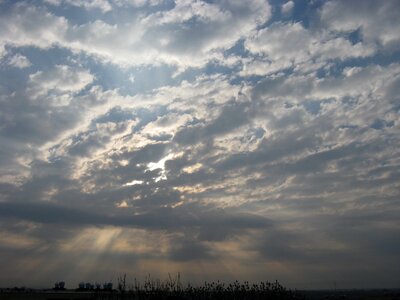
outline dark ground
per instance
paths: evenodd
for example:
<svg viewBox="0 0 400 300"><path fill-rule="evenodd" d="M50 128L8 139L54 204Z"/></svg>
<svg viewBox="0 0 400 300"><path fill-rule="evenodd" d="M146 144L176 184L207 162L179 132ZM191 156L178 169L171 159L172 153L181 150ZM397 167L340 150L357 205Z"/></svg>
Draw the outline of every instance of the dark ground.
<svg viewBox="0 0 400 300"><path fill-rule="evenodd" d="M0 290L0 300L83 300L111 300L150 299L154 300L158 299L167 300L185 300L185 297L175 297L171 296L161 297L138 297L132 294L128 294L122 295L117 292L103 292L83 291L68 290L64 291L42 290L19 290ZM376 289L372 290L342 290L332 291L334 290L296 291L297 295L302 297L293 299L321 300L337 300L335 299L347 300L400 300L400 289L395 290L383 289ZM251 300L251 297L239 298L242 299L246 299ZM267 297L264 299L281 299ZM236 297L232 297L232 299L237 299ZM289 299L285 297L282 299ZM213 298L208 299L213 300Z"/></svg>
<svg viewBox="0 0 400 300"><path fill-rule="evenodd" d="M309 291L302 291L306 299L311 300L334 300L338 299L347 300L345 299L352 300L400 300L400 289L372 289L370 290L339 290L335 291L331 290Z"/></svg>

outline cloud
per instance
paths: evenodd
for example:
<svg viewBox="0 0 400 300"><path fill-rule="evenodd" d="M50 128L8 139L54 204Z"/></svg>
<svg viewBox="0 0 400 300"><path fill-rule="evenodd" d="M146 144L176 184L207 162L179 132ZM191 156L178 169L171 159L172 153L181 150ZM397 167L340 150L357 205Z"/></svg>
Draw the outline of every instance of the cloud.
<svg viewBox="0 0 400 300"><path fill-rule="evenodd" d="M205 23L212 22L223 22L231 18L232 16L228 10L222 10L218 5L204 2L196 2L184 0L179 0L175 2L175 7L172 9L165 12L162 12L156 15L151 15L149 19L145 19L144 22L151 22L152 24L163 25L173 23L184 23L188 21L193 18Z"/></svg>
<svg viewBox="0 0 400 300"><path fill-rule="evenodd" d="M132 6L135 7L154 6L159 5L163 3L163 0L113 0L113 4L118 5L116 6L128 7Z"/></svg>
<svg viewBox="0 0 400 300"><path fill-rule="evenodd" d="M289 1L283 4L282 5L281 10L284 15L288 15L292 12L295 5L296 4L292 1Z"/></svg>
<svg viewBox="0 0 400 300"><path fill-rule="evenodd" d="M267 75L270 73L275 73L283 69L293 68L297 71L302 72L307 72L311 69L319 69L330 60L335 59L345 60L354 57L365 57L373 55L377 49L372 45L357 43L353 44L347 39L340 37L318 32L311 32L303 27L301 23L276 23L271 26L259 31L253 36L245 40L245 47L254 54L262 54L261 58L250 60L244 64L243 75Z"/></svg>
<svg viewBox="0 0 400 300"><path fill-rule="evenodd" d="M174 210L170 208L159 208L154 211L150 211L140 214L127 214L116 217L111 214L100 214L94 211L72 208L65 206L43 203L27 202L23 203L1 202L0 204L2 217L10 218L43 224L62 224L74 227L107 225L127 227L136 227L144 229L154 229L171 230L183 227L201 228L205 227L210 229L216 227L224 228L225 233L235 229L254 228L262 228L269 225L269 221L262 217L257 215L228 213L222 210L209 210L198 207L191 207Z"/></svg>
<svg viewBox="0 0 400 300"><path fill-rule="evenodd" d="M231 102L225 103L219 115L211 122L204 126L204 125L187 126L183 129L177 132L175 136L175 140L177 143L188 144L193 144L204 139L209 139L215 136L225 134L249 122L253 114L255 114L254 107L248 102L233 101Z"/></svg>
<svg viewBox="0 0 400 300"><path fill-rule="evenodd" d="M80 280L106 280L126 272L133 278L150 272L157 276L180 271L194 282L210 279L240 279L257 281L275 277L292 287L322 288L335 277L343 279L343 287L362 287L365 282L386 287L395 287L397 244L393 240L398 232L399 150L399 82L398 41L393 33L398 26L396 2L375 3L330 1L299 4L290 1L283 4L261 1L134 1L116 0L112 1L62 1L1 3L0 32L1 65L0 73L0 256L5 276L0 278L5 285L21 285L21 279L29 279L26 285L46 286L51 278L69 280L71 288Z"/></svg>
<svg viewBox="0 0 400 300"><path fill-rule="evenodd" d="M379 4L373 1L355 1L348 5L348 3L343 1L330 1L324 4L321 13L321 20L327 24L331 30L342 32L353 32L360 30L361 35L365 42L379 43L384 48L391 50L398 50L399 40L395 33L399 29L399 25L397 21L399 16L398 9L398 3L395 1L388 1L383 4Z"/></svg>
<svg viewBox="0 0 400 300"><path fill-rule="evenodd" d="M3 13L1 24L1 42L2 46L8 45L23 46L32 45L44 48L48 48L60 42L60 40L65 33L68 27L68 20L63 17L58 17L46 11L43 7L39 8L25 4L24 2L19 3L8 11Z"/></svg>
<svg viewBox="0 0 400 300"><path fill-rule="evenodd" d="M35 95L37 97L47 94L53 91L59 93L74 93L78 92L84 88L94 80L94 76L87 71L81 68L73 68L69 66L65 65L56 65L53 69L45 71L39 71L33 74L29 75L29 83L31 87L31 90Z"/></svg>
<svg viewBox="0 0 400 300"><path fill-rule="evenodd" d="M29 67L32 65L28 58L24 56L19 54L16 54L11 57L7 60L8 65L18 68L20 68L20 69Z"/></svg>
<svg viewBox="0 0 400 300"><path fill-rule="evenodd" d="M44 1L52 5L58 5L56 6L64 5L68 5L80 7L84 7L84 8L89 10L92 9L98 9L102 11L104 13L108 12L112 10L112 7L110 3L106 0L91 0L87 1L77 0L46 0Z"/></svg>
<svg viewBox="0 0 400 300"><path fill-rule="evenodd" d="M200 2L184 1L178 2L171 10L149 13L144 16L139 14L120 24L110 24L101 20L97 20L81 24L74 24L64 17L58 17L49 12L43 7L34 7L23 4L16 5L4 18L2 24L2 45L31 46L47 48L59 45L75 51L81 51L124 66L139 65L149 65L155 62L176 66L182 70L190 66L202 66L215 57L215 53L231 47L241 38L270 17L270 8L267 2L259 0L254 0L248 5L241 5L233 1L225 1L222 6ZM192 20L198 20L198 26L191 27L184 24ZM197 37L189 43L185 42L189 37ZM78 5L82 2L71 2ZM35 24L30 27L30 22Z"/></svg>

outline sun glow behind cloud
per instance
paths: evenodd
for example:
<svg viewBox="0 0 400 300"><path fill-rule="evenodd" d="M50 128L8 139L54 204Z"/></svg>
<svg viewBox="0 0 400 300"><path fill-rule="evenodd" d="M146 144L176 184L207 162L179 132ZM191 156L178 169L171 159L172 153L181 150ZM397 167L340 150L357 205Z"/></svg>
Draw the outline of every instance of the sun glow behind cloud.
<svg viewBox="0 0 400 300"><path fill-rule="evenodd" d="M161 180L167 180L165 165L166 161L176 157L180 155L178 155L171 153L161 159L157 162L151 162L147 164L147 169L150 171L156 170L160 170L160 174L159 176L155 178L155 182L157 182Z"/></svg>

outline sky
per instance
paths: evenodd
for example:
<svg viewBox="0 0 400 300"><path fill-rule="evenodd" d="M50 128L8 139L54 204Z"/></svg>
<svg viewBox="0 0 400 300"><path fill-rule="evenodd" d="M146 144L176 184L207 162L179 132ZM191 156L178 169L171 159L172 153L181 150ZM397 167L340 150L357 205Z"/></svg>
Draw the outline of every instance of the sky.
<svg viewBox="0 0 400 300"><path fill-rule="evenodd" d="M126 272L128 281L151 274L156 279L180 272L183 280L200 283L209 280L278 281L292 288L339 288L400 287L400 31L400 2L395 0L310 1L220 0L66 0L16 1L0 0L0 286L51 287L55 281L64 280L67 287L74 288L81 281L114 281Z"/></svg>

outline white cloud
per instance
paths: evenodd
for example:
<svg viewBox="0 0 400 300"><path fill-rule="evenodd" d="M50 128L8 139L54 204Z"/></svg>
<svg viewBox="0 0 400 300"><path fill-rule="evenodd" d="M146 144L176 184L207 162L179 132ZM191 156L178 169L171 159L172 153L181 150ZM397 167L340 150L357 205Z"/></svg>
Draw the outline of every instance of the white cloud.
<svg viewBox="0 0 400 300"><path fill-rule="evenodd" d="M113 0L113 3L118 6L125 6L142 7L147 5L152 6L158 5L163 3L164 0Z"/></svg>
<svg viewBox="0 0 400 300"><path fill-rule="evenodd" d="M355 68L348 68L343 71L346 77L334 78L328 78L318 81L315 91L315 96L319 98L339 97L363 95L366 96L373 94L377 97L381 98L381 101L390 101L381 97L386 93L382 91L387 89L390 84L398 78L400 70L400 64L392 64L389 66L384 68L378 65L372 65L362 68L361 67ZM385 105L380 106L384 109ZM369 101L369 98L363 100Z"/></svg>
<svg viewBox="0 0 400 300"><path fill-rule="evenodd" d="M46 71L39 71L29 76L30 84L36 89L40 90L40 94L46 93L50 90L55 90L61 92L77 92L81 90L93 81L94 77L90 72L84 69L80 68L76 68L65 65L56 65L53 69Z"/></svg>
<svg viewBox="0 0 400 300"><path fill-rule="evenodd" d="M61 4L62 2L62 0L44 0L44 2L49 4L57 6Z"/></svg>
<svg viewBox="0 0 400 300"><path fill-rule="evenodd" d="M263 76L278 72L288 68L292 67L292 63L290 60L282 61L275 61L271 62L266 59L255 59L249 60L247 59L242 61L243 65L242 64L242 69L239 74L242 76L255 76L253 75Z"/></svg>
<svg viewBox="0 0 400 300"><path fill-rule="evenodd" d="M344 60L353 57L366 57L372 55L377 51L375 45L366 45L362 43L352 44L349 40L324 32L311 32L303 27L300 23L276 23L268 27L257 32L245 41L245 47L253 53L264 55L264 60L258 65L251 61L245 62L244 67L243 74L250 75L252 71L261 76L261 70L264 69L266 74L287 68L291 65L297 68L301 73L303 66L305 70L316 64L319 69L321 63L325 63L329 60L334 59L339 59Z"/></svg>
<svg viewBox="0 0 400 300"><path fill-rule="evenodd" d="M291 14L295 5L296 4L292 1L289 1L283 4L282 5L281 10L284 15L288 15Z"/></svg>
<svg viewBox="0 0 400 300"><path fill-rule="evenodd" d="M49 4L58 6L61 5L65 4L78 7L83 7L88 10L93 9L99 9L104 13L112 10L112 7L110 3L106 0L45 0L45 2L49 3Z"/></svg>
<svg viewBox="0 0 400 300"><path fill-rule="evenodd" d="M5 45L0 45L0 59L2 59L7 53L6 48L5 50Z"/></svg>
<svg viewBox="0 0 400 300"><path fill-rule="evenodd" d="M84 88L94 80L94 76L87 70L80 68L76 68L65 65L57 65L52 69L43 71L39 71L33 74L29 75L29 91L35 101L40 101L44 99L49 102L49 104L57 106L62 105L68 105L72 99L71 94L81 91ZM51 96L48 98L44 98L50 93L55 93L57 96Z"/></svg>
<svg viewBox="0 0 400 300"><path fill-rule="evenodd" d="M321 18L331 30L346 32L352 32L360 29L363 39L367 42L378 42L384 47L390 49L399 49L400 45L400 39L398 33L400 30L399 20L400 16L399 2L395 0L391 0L382 2L372 1L330 1L325 4L321 11Z"/></svg>
<svg viewBox="0 0 400 300"><path fill-rule="evenodd" d="M15 54L7 60L8 65L21 69L26 68L32 65L28 58L27 57L20 54Z"/></svg>
<svg viewBox="0 0 400 300"><path fill-rule="evenodd" d="M143 21L152 25L157 25L173 23L182 23L194 18L196 18L205 23L210 22L225 22L233 17L229 10L224 10L216 4L212 4L200 1L186 0L177 0L173 9L164 12L160 12L155 14L150 15L149 18Z"/></svg>
<svg viewBox="0 0 400 300"><path fill-rule="evenodd" d="M212 59L223 50L232 46L241 38L269 19L270 15L270 6L263 0L252 0L250 4L233 1L226 1L224 8L216 4L210 4L202 2L180 1L172 10L151 12L146 15L138 12L130 18L114 24L109 24L101 20L97 20L79 25L73 25L66 18L53 15L41 7L32 7L25 4L16 5L10 13L0 21L1 29L0 45L31 46L46 48L58 45L78 52L83 51L91 55L125 66L153 64L162 63L170 65L175 65L182 69L192 66L202 66ZM185 24L191 19L200 20L197 26L193 27ZM190 37L191 43L186 42Z"/></svg>
<svg viewBox="0 0 400 300"><path fill-rule="evenodd" d="M58 17L50 13L43 8L39 8L27 5L26 3L18 3L12 9L10 13L0 19L0 40L1 46L8 45L17 46L28 46L30 45L42 48L47 48L60 43L68 28L68 22L66 18L62 17Z"/></svg>

